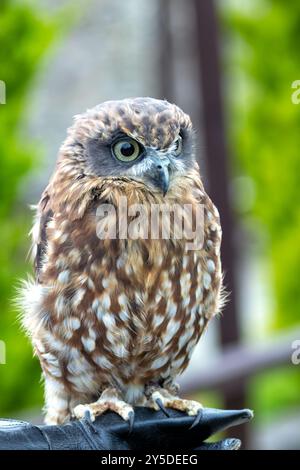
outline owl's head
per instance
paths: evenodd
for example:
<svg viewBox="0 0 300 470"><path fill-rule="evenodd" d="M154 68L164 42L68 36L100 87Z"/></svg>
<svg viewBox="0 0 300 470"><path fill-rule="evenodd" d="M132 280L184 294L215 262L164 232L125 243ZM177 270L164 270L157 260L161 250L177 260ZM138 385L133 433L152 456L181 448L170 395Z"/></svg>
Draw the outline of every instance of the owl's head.
<svg viewBox="0 0 300 470"><path fill-rule="evenodd" d="M142 182L152 189L166 193L170 185L175 178L186 174L195 167L194 146L194 135L190 118L177 106L168 102L150 98L136 98L117 101L108 101L93 108L82 114L75 117L75 123L69 131L69 136L66 142L68 148L74 148L74 156L83 168L86 175L93 175L99 177L128 178Z"/></svg>

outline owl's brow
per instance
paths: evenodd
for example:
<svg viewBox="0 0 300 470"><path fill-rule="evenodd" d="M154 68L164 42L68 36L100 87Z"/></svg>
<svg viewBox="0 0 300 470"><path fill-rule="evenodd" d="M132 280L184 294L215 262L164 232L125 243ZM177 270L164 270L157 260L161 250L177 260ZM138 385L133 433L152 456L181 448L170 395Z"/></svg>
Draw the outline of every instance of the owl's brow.
<svg viewBox="0 0 300 470"><path fill-rule="evenodd" d="M105 140L105 145L109 146L118 141L119 140L127 138L133 138L121 130L118 130L114 132L106 139Z"/></svg>

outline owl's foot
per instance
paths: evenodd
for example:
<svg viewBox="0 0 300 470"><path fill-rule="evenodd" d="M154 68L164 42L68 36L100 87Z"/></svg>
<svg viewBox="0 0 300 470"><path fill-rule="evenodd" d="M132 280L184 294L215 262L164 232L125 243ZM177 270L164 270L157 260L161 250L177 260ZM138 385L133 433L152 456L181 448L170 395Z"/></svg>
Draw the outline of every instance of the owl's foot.
<svg viewBox="0 0 300 470"><path fill-rule="evenodd" d="M117 390L113 388L107 388L101 395L101 397L96 402L89 404L81 404L76 406L73 411L74 416L78 419L81 419L87 416L93 421L97 418L96 417L102 414L106 411L112 411L116 413L126 421L128 421L131 430L133 426L134 420L134 411L132 406L121 400L119 394Z"/></svg>
<svg viewBox="0 0 300 470"><path fill-rule="evenodd" d="M203 406L199 403L195 401L191 400L182 399L175 395L173 395L167 390L163 388L159 388L161 389L156 389L151 392L146 406L150 407L156 410L160 409L169 417L168 408L169 408L181 411L186 413L190 416L194 416L196 417L192 427L196 426L199 422L201 417Z"/></svg>

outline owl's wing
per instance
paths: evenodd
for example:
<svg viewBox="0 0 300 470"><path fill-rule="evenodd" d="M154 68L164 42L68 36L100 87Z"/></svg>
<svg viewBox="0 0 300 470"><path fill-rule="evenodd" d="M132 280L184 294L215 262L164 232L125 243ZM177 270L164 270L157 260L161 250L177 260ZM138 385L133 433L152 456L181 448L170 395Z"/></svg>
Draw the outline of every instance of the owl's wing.
<svg viewBox="0 0 300 470"><path fill-rule="evenodd" d="M35 222L31 231L32 243L32 255L36 276L37 281L39 281L40 271L42 266L42 262L44 255L46 251L47 243L47 226L49 222L53 216L53 211L51 207L51 198L47 188L42 195L41 199L38 205L35 218Z"/></svg>

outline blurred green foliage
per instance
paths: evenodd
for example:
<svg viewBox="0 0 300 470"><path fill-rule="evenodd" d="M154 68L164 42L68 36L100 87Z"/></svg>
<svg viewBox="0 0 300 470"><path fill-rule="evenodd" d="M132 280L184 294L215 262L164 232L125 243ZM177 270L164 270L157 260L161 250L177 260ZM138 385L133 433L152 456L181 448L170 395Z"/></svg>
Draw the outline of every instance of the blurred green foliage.
<svg viewBox="0 0 300 470"><path fill-rule="evenodd" d="M20 184L36 162L36 153L34 144L24 140L19 133L22 120L26 120L26 100L40 61L54 37L56 26L54 18L46 17L29 3L10 0L2 0L0 7L0 79L6 83L6 104L0 105L0 268L0 339L6 343L6 365L0 365L0 381L1 385L0 402L0 412L2 416L9 411L28 407L42 400L41 389L37 380L34 384L33 377L39 377L37 361L33 361L31 346L17 323L17 313L12 305L12 300L15 295L15 288L20 277L24 277L26 255L29 245L25 248L25 242L29 228L28 211L20 199L19 192Z"/></svg>
<svg viewBox="0 0 300 470"><path fill-rule="evenodd" d="M300 1L292 0L288 3L283 0L257 0L241 2L230 0L225 4L219 1L223 29L223 62L226 78L226 96L228 130L235 174L250 177L254 184L255 200L240 216L248 231L256 232L257 251L256 255L270 263L271 280L274 297L274 311L270 312L273 321L270 326L272 331L299 324L300 298L299 280L300 276L300 187L299 183L300 167L299 149L300 137L300 105L293 104L291 100L293 81L300 78L300 58L298 46L300 35ZM261 374L250 381L248 405L254 408L257 418L264 419L279 411L300 404L299 388L300 380L299 367L288 364L284 367Z"/></svg>
<svg viewBox="0 0 300 470"><path fill-rule="evenodd" d="M300 265L300 187L299 182L300 166L299 149L300 107L291 103L292 81L300 78L300 57L298 45L300 34L300 1L292 0L287 3L283 0L270 0L237 2L229 0L222 10L223 24L225 28L224 66L228 78L227 91L229 113L228 118L232 152L235 156L234 167L237 174L250 176L254 182L256 195L254 204L245 218L250 215L265 230L266 240L263 248L271 263L271 269L275 299L274 326L278 328L299 323L300 299L299 291Z"/></svg>

